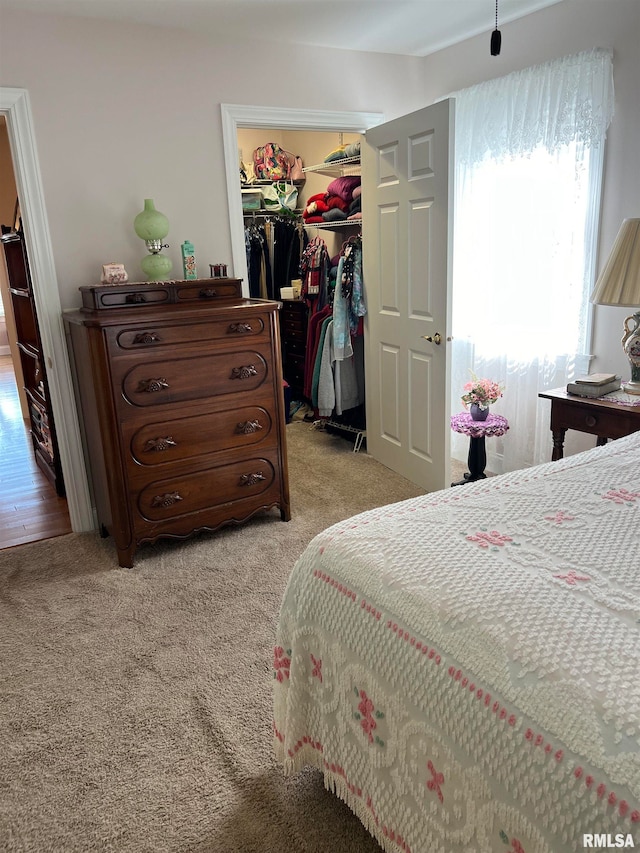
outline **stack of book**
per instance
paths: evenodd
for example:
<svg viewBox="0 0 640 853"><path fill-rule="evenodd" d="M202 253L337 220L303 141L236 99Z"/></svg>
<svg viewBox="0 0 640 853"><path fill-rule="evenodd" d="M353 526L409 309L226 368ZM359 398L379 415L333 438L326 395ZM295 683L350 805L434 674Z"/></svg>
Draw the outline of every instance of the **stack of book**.
<svg viewBox="0 0 640 853"><path fill-rule="evenodd" d="M597 373L576 378L574 381L567 384L567 393L587 397L596 398L620 389L621 385L621 378L619 375L607 373Z"/></svg>

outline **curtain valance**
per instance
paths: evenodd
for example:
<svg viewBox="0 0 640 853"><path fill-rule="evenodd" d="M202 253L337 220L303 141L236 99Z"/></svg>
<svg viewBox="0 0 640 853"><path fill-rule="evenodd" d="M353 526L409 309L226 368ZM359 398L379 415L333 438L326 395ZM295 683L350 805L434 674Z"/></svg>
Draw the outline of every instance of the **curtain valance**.
<svg viewBox="0 0 640 853"><path fill-rule="evenodd" d="M523 70L453 93L456 100L456 157L459 163L474 164L489 156L496 159L526 155L542 144L549 152L574 141L597 148L604 139L614 111L612 50L596 48Z"/></svg>

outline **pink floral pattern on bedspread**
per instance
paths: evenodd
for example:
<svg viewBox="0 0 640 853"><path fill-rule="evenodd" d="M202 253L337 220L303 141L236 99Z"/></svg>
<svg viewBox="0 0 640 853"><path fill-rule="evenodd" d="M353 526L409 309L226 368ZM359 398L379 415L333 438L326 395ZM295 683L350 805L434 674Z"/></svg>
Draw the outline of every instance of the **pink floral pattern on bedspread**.
<svg viewBox="0 0 640 853"><path fill-rule="evenodd" d="M640 844L640 577L638 563L640 432L600 448L553 463L376 509L332 526L314 539L296 564L283 599L274 652L274 746L286 774L312 764L324 774L325 784L349 805L386 851L413 853L480 851L484 853L561 853L583 850L583 834L604 833Z"/></svg>

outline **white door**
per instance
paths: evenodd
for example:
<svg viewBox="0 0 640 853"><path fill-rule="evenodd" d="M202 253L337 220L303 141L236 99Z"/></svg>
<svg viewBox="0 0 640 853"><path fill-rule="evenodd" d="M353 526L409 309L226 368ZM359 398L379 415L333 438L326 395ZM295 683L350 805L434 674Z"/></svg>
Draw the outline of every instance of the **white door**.
<svg viewBox="0 0 640 853"><path fill-rule="evenodd" d="M451 349L451 257L452 251L454 103L448 99L366 131L362 149L364 279L368 298L366 324L366 389L367 451L379 461L430 492L450 485L450 410L449 397Z"/></svg>

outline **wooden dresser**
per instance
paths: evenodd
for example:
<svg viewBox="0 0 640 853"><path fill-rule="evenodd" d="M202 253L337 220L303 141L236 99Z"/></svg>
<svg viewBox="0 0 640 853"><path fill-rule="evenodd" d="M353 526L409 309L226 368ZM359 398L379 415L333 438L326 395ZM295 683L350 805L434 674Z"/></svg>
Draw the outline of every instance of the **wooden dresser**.
<svg viewBox="0 0 640 853"><path fill-rule="evenodd" d="M308 308L305 302L301 300L283 300L281 314L281 329L284 377L290 386L293 398L300 401L304 400L304 368L307 338L308 318Z"/></svg>
<svg viewBox="0 0 640 853"><path fill-rule="evenodd" d="M131 568L137 547L164 537L182 539L197 531L212 530L226 524L243 522L259 511L277 507L283 520L290 520L284 405L277 302L243 298L238 278L82 287L83 309L64 314L98 519L103 535L113 535L120 565Z"/></svg>

